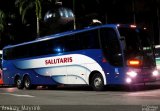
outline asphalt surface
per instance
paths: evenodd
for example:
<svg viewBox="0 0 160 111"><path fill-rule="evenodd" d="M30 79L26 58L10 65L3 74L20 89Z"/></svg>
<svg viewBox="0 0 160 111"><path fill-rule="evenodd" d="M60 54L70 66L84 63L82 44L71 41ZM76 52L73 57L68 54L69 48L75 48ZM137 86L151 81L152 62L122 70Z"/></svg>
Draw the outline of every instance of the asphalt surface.
<svg viewBox="0 0 160 111"><path fill-rule="evenodd" d="M144 86L142 85L136 86L132 91L131 89L127 87L117 86L112 86L106 87L106 90L101 92L93 91L88 87L62 87L54 89L55 90L50 90L46 88L42 88L40 87L34 90L18 90L17 88L13 87L1 87L0 90L0 111L12 111L14 107L16 111L44 111L54 110L58 111L61 110L61 111L65 110L72 111L95 111L100 110L105 111L103 110L112 111L160 111L160 83L155 83L157 84L148 84ZM26 108L31 108L29 109L24 109Z"/></svg>

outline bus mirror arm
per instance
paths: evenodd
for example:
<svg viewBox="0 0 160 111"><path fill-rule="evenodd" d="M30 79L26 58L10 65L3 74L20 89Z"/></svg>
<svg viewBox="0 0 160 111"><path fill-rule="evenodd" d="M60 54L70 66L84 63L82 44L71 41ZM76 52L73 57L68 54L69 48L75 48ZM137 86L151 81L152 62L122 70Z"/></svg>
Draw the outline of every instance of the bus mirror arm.
<svg viewBox="0 0 160 111"><path fill-rule="evenodd" d="M125 37L124 36L120 36L120 40L123 41L125 41Z"/></svg>
<svg viewBox="0 0 160 111"><path fill-rule="evenodd" d="M122 47L124 51L126 49L126 45L125 36L121 36L120 39L121 42L122 40Z"/></svg>

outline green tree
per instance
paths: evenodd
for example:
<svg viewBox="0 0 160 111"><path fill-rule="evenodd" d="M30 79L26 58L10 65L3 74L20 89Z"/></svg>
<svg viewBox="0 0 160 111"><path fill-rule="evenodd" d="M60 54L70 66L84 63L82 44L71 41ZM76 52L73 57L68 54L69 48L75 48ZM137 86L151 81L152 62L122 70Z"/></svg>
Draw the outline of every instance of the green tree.
<svg viewBox="0 0 160 111"><path fill-rule="evenodd" d="M37 37L41 36L40 35L40 31L39 22L42 17L41 15L42 9L41 2L42 4L43 0L16 0L15 3L16 7L20 8L19 9L19 12L22 17L22 22L25 23L26 23L25 16L26 15L28 10L30 9L34 9L35 11L37 23L37 31L36 29ZM51 1L53 0L49 0L47 1Z"/></svg>
<svg viewBox="0 0 160 111"><path fill-rule="evenodd" d="M4 12L1 10L0 11L0 32L3 32L5 27L5 20L6 16Z"/></svg>

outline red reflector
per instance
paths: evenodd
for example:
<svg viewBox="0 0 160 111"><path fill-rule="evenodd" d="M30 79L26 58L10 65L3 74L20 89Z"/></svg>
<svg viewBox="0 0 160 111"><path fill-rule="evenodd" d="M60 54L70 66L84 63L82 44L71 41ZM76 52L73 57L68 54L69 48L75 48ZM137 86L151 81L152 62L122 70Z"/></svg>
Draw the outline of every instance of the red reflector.
<svg viewBox="0 0 160 111"><path fill-rule="evenodd" d="M106 62L108 61L104 58L103 57L102 62Z"/></svg>

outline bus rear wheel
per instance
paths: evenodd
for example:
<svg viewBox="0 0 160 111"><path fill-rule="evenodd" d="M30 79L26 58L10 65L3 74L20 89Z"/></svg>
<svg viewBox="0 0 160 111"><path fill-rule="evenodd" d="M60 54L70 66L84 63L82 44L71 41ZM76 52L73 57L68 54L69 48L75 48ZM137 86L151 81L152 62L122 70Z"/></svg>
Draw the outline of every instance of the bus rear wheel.
<svg viewBox="0 0 160 111"><path fill-rule="evenodd" d="M19 76L17 79L16 77L15 84L16 82L16 87L19 89L23 89L24 87L24 86L23 82L20 78Z"/></svg>
<svg viewBox="0 0 160 111"><path fill-rule="evenodd" d="M91 85L93 89L93 90L97 91L101 91L104 90L104 81L102 75L100 73L96 73L92 78Z"/></svg>
<svg viewBox="0 0 160 111"><path fill-rule="evenodd" d="M27 90L32 89L37 88L35 87L31 84L31 80L30 80L29 76L26 76L24 79L24 85L25 89L29 89Z"/></svg>

